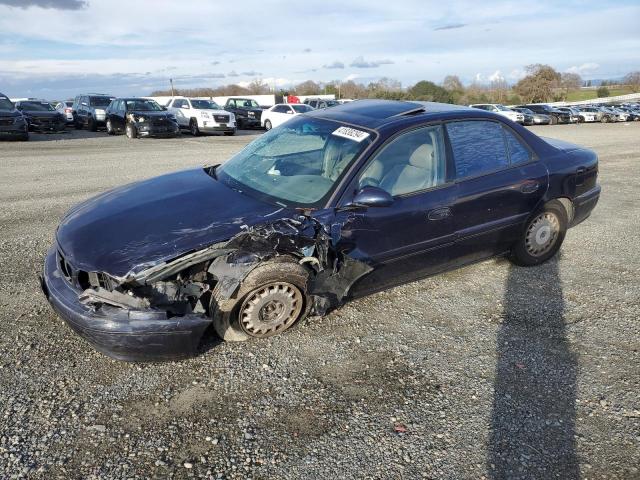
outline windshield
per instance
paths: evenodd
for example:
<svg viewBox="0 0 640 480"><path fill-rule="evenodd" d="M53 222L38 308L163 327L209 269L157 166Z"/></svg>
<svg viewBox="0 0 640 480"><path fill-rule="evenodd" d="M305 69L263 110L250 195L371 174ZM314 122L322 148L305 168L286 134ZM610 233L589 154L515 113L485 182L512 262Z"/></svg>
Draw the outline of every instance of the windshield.
<svg viewBox="0 0 640 480"><path fill-rule="evenodd" d="M89 101L91 106L100 107L105 107L109 106L109 105L113 99L113 98L109 97L97 96L92 96Z"/></svg>
<svg viewBox="0 0 640 480"><path fill-rule="evenodd" d="M20 106L22 110L31 111L56 111L49 103L45 102L20 102Z"/></svg>
<svg viewBox="0 0 640 480"><path fill-rule="evenodd" d="M240 100L236 100L236 106L240 108L260 108L259 104L254 100L246 99L242 99Z"/></svg>
<svg viewBox="0 0 640 480"><path fill-rule="evenodd" d="M529 115L533 115L535 113L529 109L525 108L518 108L517 110L522 113L529 114Z"/></svg>
<svg viewBox="0 0 640 480"><path fill-rule="evenodd" d="M327 107L330 107L339 105L339 102L334 100L328 100L324 103L326 103Z"/></svg>
<svg viewBox="0 0 640 480"><path fill-rule="evenodd" d="M362 130L343 126L336 122L299 116L293 118L281 126L271 130L254 141L216 170L219 179L230 187L287 206L319 207L330 193L350 164L355 161L372 141L371 134Z"/></svg>
<svg viewBox="0 0 640 480"><path fill-rule="evenodd" d="M6 97L0 96L0 110L13 110L14 106L12 102Z"/></svg>
<svg viewBox="0 0 640 480"><path fill-rule="evenodd" d="M505 105L498 105L500 104L496 105L496 108L501 111L512 111L511 109L504 106Z"/></svg>
<svg viewBox="0 0 640 480"><path fill-rule="evenodd" d="M294 104L290 105L296 113L303 113L308 112L313 110L313 108L307 105L301 104Z"/></svg>
<svg viewBox="0 0 640 480"><path fill-rule="evenodd" d="M194 109L205 109L218 110L222 110L222 109L219 105L212 101L208 100L191 100L191 103Z"/></svg>
<svg viewBox="0 0 640 480"><path fill-rule="evenodd" d="M125 101L127 111L162 111L162 107L158 103L153 100L145 99L130 99Z"/></svg>

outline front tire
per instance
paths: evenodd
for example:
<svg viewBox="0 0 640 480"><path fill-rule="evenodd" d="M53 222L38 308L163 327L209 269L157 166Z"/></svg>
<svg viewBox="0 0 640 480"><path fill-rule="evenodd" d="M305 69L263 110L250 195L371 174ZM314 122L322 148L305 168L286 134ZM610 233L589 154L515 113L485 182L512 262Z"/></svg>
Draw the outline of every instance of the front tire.
<svg viewBox="0 0 640 480"><path fill-rule="evenodd" d="M200 132L199 127L196 120L194 119L192 119L190 123L190 131L192 135L192 136L196 137L200 135Z"/></svg>
<svg viewBox="0 0 640 480"><path fill-rule="evenodd" d="M530 218L520 238L512 249L510 258L513 263L520 266L534 266L544 263L555 255L562 245L568 226L567 212L561 203L555 200L548 203L540 210Z"/></svg>
<svg viewBox="0 0 640 480"><path fill-rule="evenodd" d="M558 117L551 115L550 119L550 123L551 125L555 125L558 124Z"/></svg>
<svg viewBox="0 0 640 480"><path fill-rule="evenodd" d="M233 130L224 132L224 135L227 136L234 136L236 134L236 130L234 128Z"/></svg>
<svg viewBox="0 0 640 480"><path fill-rule="evenodd" d="M266 120L264 124L265 130L268 131L272 129L272 124L270 120Z"/></svg>
<svg viewBox="0 0 640 480"><path fill-rule="evenodd" d="M245 341L252 337L263 338L269 337L282 333L307 315L310 305L306 290L308 271L294 260L287 257L280 257L263 263L250 272L241 284L236 294L231 298L227 299L222 296L217 285L212 292L211 311L214 329L219 337L226 341Z"/></svg>
<svg viewBox="0 0 640 480"><path fill-rule="evenodd" d="M89 131L94 132L96 132L98 127L97 128L97 123L93 117L90 117L88 121L88 127Z"/></svg>
<svg viewBox="0 0 640 480"><path fill-rule="evenodd" d="M138 138L138 134L137 129L133 124L129 123L127 123L126 128L126 134L127 138L131 139L135 139Z"/></svg>
<svg viewBox="0 0 640 480"><path fill-rule="evenodd" d="M111 120L107 120L106 125L106 130L109 135L114 135L115 133L111 123Z"/></svg>

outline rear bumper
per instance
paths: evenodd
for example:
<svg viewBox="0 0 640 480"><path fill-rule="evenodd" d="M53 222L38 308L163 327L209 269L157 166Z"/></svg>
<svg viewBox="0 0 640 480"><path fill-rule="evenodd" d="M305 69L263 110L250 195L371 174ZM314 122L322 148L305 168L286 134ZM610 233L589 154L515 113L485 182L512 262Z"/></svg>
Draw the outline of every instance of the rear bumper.
<svg viewBox="0 0 640 480"><path fill-rule="evenodd" d="M577 225L588 218L598 202L601 191L600 185L596 185L594 188L577 197L575 197L573 201L574 209L574 216L570 226L570 228Z"/></svg>
<svg viewBox="0 0 640 480"><path fill-rule="evenodd" d="M70 327L99 351L115 359L129 361L159 361L179 359L194 355L204 332L212 320L202 315L191 314L180 317L167 318L166 313L159 310L133 310L104 306L95 309L79 302L78 297L79 292L68 283L59 270L56 250L52 247L46 256L41 285L44 293L54 310Z"/></svg>

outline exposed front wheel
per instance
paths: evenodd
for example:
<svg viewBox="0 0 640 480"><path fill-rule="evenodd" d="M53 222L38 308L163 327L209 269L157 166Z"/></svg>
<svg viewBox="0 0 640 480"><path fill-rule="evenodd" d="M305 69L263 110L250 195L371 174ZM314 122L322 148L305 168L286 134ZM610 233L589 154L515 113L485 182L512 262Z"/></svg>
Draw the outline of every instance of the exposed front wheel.
<svg viewBox="0 0 640 480"><path fill-rule="evenodd" d="M563 205L555 200L548 203L529 220L521 237L511 251L511 260L516 264L522 266L532 266L541 264L555 255L562 245L568 225L567 213Z"/></svg>
<svg viewBox="0 0 640 480"><path fill-rule="evenodd" d="M200 135L200 131L196 120L191 120L190 125L190 130L191 134L195 137Z"/></svg>
<svg viewBox="0 0 640 480"><path fill-rule="evenodd" d="M138 133L136 127L132 124L131 123L127 123L126 128L126 135L129 139L133 139L138 138Z"/></svg>
<svg viewBox="0 0 640 480"><path fill-rule="evenodd" d="M258 266L247 275L233 298L227 299L222 296L217 285L212 292L211 307L214 328L219 337L227 341L245 341L251 337L264 338L279 334L290 328L293 324L305 317L309 309L309 303L306 292L308 273L306 269L293 260L280 257Z"/></svg>

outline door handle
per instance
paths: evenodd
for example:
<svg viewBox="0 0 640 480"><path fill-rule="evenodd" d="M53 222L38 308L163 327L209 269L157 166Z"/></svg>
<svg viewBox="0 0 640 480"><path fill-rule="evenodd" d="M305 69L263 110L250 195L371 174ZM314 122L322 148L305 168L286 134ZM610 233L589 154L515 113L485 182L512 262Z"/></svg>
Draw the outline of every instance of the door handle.
<svg viewBox="0 0 640 480"><path fill-rule="evenodd" d="M521 192L527 194L536 192L540 186L540 183L536 181L528 181L524 183L523 183L520 188Z"/></svg>
<svg viewBox="0 0 640 480"><path fill-rule="evenodd" d="M450 217L452 213L450 207L439 207L429 211L427 216L428 220L435 221L444 219Z"/></svg>

